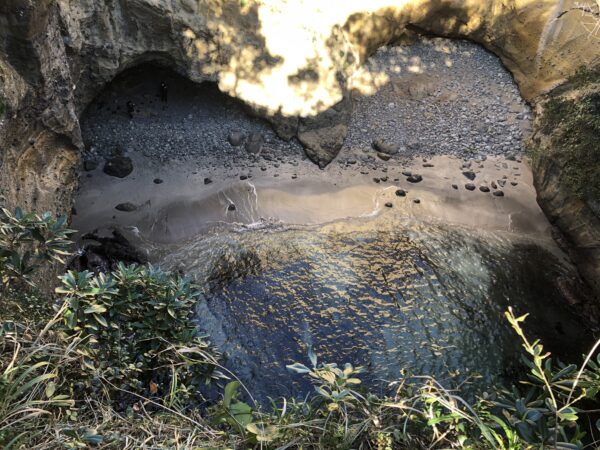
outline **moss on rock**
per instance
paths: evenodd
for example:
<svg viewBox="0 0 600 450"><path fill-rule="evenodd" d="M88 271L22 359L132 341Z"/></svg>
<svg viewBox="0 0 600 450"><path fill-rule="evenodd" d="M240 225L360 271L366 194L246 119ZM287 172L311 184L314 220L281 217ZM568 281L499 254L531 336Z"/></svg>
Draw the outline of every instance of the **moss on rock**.
<svg viewBox="0 0 600 450"><path fill-rule="evenodd" d="M548 100L543 106L543 113L540 119L540 131L549 137L548 145L543 146L537 145L534 149L534 158L536 153L543 152L558 161L562 166L564 186L584 201L595 202L600 198L600 86L595 86L600 80L600 72L589 69L580 69L570 82L573 87L577 86L582 94L572 97L554 97Z"/></svg>
<svg viewBox="0 0 600 450"><path fill-rule="evenodd" d="M574 75L570 77L568 81L572 88L578 89L588 85L596 83L600 83L600 66L593 68L585 66L581 66Z"/></svg>

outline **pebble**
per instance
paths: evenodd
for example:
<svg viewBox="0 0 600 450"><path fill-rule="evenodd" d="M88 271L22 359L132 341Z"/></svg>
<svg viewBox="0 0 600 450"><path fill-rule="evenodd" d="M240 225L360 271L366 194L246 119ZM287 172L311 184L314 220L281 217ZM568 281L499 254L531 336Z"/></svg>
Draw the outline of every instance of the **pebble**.
<svg viewBox="0 0 600 450"><path fill-rule="evenodd" d="M388 203L385 203L385 206L388 208L392 208L393 206L394 205L390 202L386 202Z"/></svg>
<svg viewBox="0 0 600 450"><path fill-rule="evenodd" d="M204 184L207 185L212 183L213 181L209 178L204 178Z"/></svg>
<svg viewBox="0 0 600 450"><path fill-rule="evenodd" d="M466 185L465 183L465 189L466 189L470 191L474 191L476 188L476 186L475 185L471 183L467 183Z"/></svg>
<svg viewBox="0 0 600 450"><path fill-rule="evenodd" d="M406 195L406 191L401 189L399 189L395 191L395 195L399 197L405 197Z"/></svg>
<svg viewBox="0 0 600 450"><path fill-rule="evenodd" d="M482 192L487 193L491 192L490 191L490 188L487 186L480 186L479 190Z"/></svg>
<svg viewBox="0 0 600 450"><path fill-rule="evenodd" d="M153 181L154 184L162 184L164 181L163 180L159 178L155 178Z"/></svg>
<svg viewBox="0 0 600 450"><path fill-rule="evenodd" d="M504 196L504 192L500 190L497 190L493 192L493 196L499 197L503 197Z"/></svg>
<svg viewBox="0 0 600 450"><path fill-rule="evenodd" d="M418 183L422 181L423 179L423 177L421 175L415 174L407 177L407 181L413 183Z"/></svg>

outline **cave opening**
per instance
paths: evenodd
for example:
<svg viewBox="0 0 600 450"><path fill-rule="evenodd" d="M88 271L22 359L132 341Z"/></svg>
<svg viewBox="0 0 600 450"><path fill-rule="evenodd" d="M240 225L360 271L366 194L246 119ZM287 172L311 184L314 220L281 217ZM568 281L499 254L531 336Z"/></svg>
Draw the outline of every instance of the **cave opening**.
<svg viewBox="0 0 600 450"><path fill-rule="evenodd" d="M531 128L531 113L511 77L497 58L473 43L436 38L419 38L410 45L382 47L352 78L353 106L348 112L347 135L336 158L322 170L308 158L298 140L281 140L268 122L252 114L242 103L219 92L215 83L194 83L164 67L144 63L121 74L89 106L80 120L86 148L72 226L82 232L82 252L95 270L109 270L113 258L152 263L193 276L205 294L197 309L198 325L227 356L226 363L260 399L273 395L303 395L309 387L295 382L285 370L285 364L304 359L309 345L325 359L370 366L369 382L396 376L402 368L444 378L450 373L461 373L453 382L461 383L478 371L484 384L514 376L517 342L502 314L509 305L533 313L532 328L560 353L580 349L586 334L564 302L563 281L578 277L573 266L552 240L550 226L537 204L531 173L524 155L523 142Z"/></svg>
<svg viewBox="0 0 600 450"><path fill-rule="evenodd" d="M143 0L96 2L9 0L0 3L0 321L0 447L205 448L582 448L596 445L600 399L600 343L598 339L600 279L600 103L600 0L563 1L351 0L340 2L257 0Z"/></svg>

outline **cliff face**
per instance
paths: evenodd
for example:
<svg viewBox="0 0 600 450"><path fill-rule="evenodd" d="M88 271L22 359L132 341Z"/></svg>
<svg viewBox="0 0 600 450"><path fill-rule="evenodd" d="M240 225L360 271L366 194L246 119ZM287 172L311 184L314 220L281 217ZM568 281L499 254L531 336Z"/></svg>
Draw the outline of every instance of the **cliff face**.
<svg viewBox="0 0 600 450"><path fill-rule="evenodd" d="M306 147L308 156L322 166L333 160L345 136L351 109L350 93L356 82L351 75L377 47L404 36L408 29L445 36L466 38L479 42L498 55L513 74L525 98L534 104L548 91L561 84L582 65L593 65L600 61L600 42L589 25L600 19L596 0L371 0L348 0L343 2L260 0L5 0L0 3L0 139L2 162L0 181L7 204L40 210L69 211L76 180L75 172L82 143L78 117L95 95L117 74L140 63L151 61L169 66L194 81L216 80L221 90L246 102L258 113L268 118L283 138L297 137ZM543 207L554 216L578 249L590 247L589 233L573 233L575 219L559 205L574 204L577 196L555 176L560 167L541 157L536 165ZM583 227L598 231L597 214L584 201L577 219ZM560 196L545 195L547 185L558 191Z"/></svg>
<svg viewBox="0 0 600 450"><path fill-rule="evenodd" d="M600 292L600 90L600 67L593 69L582 70L559 90L541 98L537 105L536 131L531 141L533 153L533 165L536 177L535 181L539 202L549 219L556 224L568 241L572 259L577 263L582 274L596 292Z"/></svg>

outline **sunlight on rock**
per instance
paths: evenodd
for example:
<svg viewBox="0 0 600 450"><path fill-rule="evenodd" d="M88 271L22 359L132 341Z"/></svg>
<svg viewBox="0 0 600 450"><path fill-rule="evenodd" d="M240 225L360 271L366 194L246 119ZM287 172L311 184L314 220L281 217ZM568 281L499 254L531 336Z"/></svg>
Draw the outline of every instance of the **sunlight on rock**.
<svg viewBox="0 0 600 450"><path fill-rule="evenodd" d="M206 66L201 69L206 74L217 74L220 89L269 114L277 113L286 116L314 116L341 101L344 95L344 87L340 80L352 76L371 51L371 47L400 37L404 26L409 23L433 33L459 35L481 42L493 51L502 48L499 53L515 76L526 98L553 85L566 74L566 67L574 63L567 49L576 47L581 40L599 34L593 1L571 4L577 13L561 15L568 6L544 9L542 13L537 13L540 3L554 4L549 0L518 0L511 10L499 1L453 1L438 3L427 0L377 0L366 3L358 0L339 2L261 0L212 6L211 15L207 22L208 27L218 37L219 45L187 28L182 34L188 57L194 56ZM427 72L420 62L416 61L406 69L416 74ZM252 36L241 36L238 28L250 24L254 29ZM442 44L438 50L451 55L455 50L452 44ZM381 80L371 81L363 80L359 83L364 86L380 85ZM561 25L566 20L578 24L567 28ZM549 59L561 61L557 67L546 63ZM593 58L593 51L582 55L586 59ZM535 34L536 29L544 30L538 40ZM555 57L557 51L567 52L560 58ZM446 67L452 67L452 59L445 61ZM362 76L358 74L353 77L357 84Z"/></svg>

